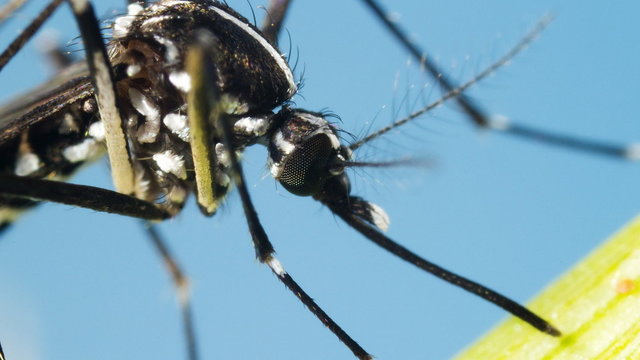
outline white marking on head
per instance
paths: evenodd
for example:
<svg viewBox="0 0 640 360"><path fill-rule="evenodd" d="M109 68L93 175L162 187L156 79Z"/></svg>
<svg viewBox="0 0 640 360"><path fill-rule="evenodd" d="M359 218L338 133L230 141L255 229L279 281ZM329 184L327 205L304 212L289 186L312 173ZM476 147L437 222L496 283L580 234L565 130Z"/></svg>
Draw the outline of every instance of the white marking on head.
<svg viewBox="0 0 640 360"><path fill-rule="evenodd" d="M105 130L104 125L101 121L97 121L90 125L88 130L88 134L92 137L98 141L104 141L105 137Z"/></svg>
<svg viewBox="0 0 640 360"><path fill-rule="evenodd" d="M132 105L136 110L139 113L144 116L146 120L144 126L139 129L138 135L138 140L142 143L151 143L155 141L160 129L160 110L159 106L151 101L150 99L134 88L129 88L129 95Z"/></svg>
<svg viewBox="0 0 640 360"><path fill-rule="evenodd" d="M163 119L163 123L172 133L176 135L182 140L189 143L190 130L188 124L188 120L186 115L175 113L168 113Z"/></svg>
<svg viewBox="0 0 640 360"><path fill-rule="evenodd" d="M68 147L63 150L62 154L66 160L72 163L87 161L102 154L103 150L103 146L99 142L92 138L85 138L82 142Z"/></svg>
<svg viewBox="0 0 640 360"><path fill-rule="evenodd" d="M389 227L390 223L390 219L386 211L376 204L368 202L372 223L377 227L383 231L387 231Z"/></svg>
<svg viewBox="0 0 640 360"><path fill-rule="evenodd" d="M274 137L273 141L276 146L285 156L290 154L291 153L295 150L295 145L288 141L284 139L284 135L281 131L277 131Z"/></svg>
<svg viewBox="0 0 640 360"><path fill-rule="evenodd" d="M341 146L340 142L338 138L335 134L332 126L324 117L302 112L297 115L305 121L317 127L317 128L309 137L321 133L327 135L331 143L333 149L338 150Z"/></svg>
<svg viewBox="0 0 640 360"><path fill-rule="evenodd" d="M191 88L191 80L190 76L187 72L183 71L177 71L169 74L169 81L179 90L185 93L189 92Z"/></svg>
<svg viewBox="0 0 640 360"><path fill-rule="evenodd" d="M237 18L219 8L212 6L211 9L234 24L253 38L259 42L259 44L263 46L276 62L281 71L283 72L289 84L289 87L287 95L290 97L294 95L297 90L297 87L290 69L284 58L266 39L247 24L244 23Z"/></svg>
<svg viewBox="0 0 640 360"><path fill-rule="evenodd" d="M286 274L286 272L282 264L275 257L271 256L267 259L267 264L272 270L275 273L279 276L282 276Z"/></svg>
<svg viewBox="0 0 640 360"><path fill-rule="evenodd" d="M290 154L295 150L295 145L288 141L284 139L283 131L277 131L271 140L281 154L283 159ZM279 178L283 170L282 163L274 162L270 156L268 159L268 166L271 174L275 179Z"/></svg>
<svg viewBox="0 0 640 360"><path fill-rule="evenodd" d="M159 153L153 155L152 158L156 163L161 170L166 173L170 173L176 176L181 179L186 179L186 170L183 157L177 154L170 150L166 150L166 151Z"/></svg>
<svg viewBox="0 0 640 360"><path fill-rule="evenodd" d="M275 162L269 157L267 161L268 163L267 165L269 169L270 174L276 179L279 178L279 177L283 170L281 164Z"/></svg>
<svg viewBox="0 0 640 360"><path fill-rule="evenodd" d="M341 146L340 142L338 138L333 131L330 130L325 128L323 132L329 139L331 143L332 148L336 150L339 150Z"/></svg>
<svg viewBox="0 0 640 360"><path fill-rule="evenodd" d="M353 151L347 146L342 147L346 154L346 159L343 160L351 160L353 157Z"/></svg>
<svg viewBox="0 0 640 360"><path fill-rule="evenodd" d="M33 153L29 152L27 153L19 153L17 160L16 158L15 173L18 176L27 176L38 170L40 167L40 160L38 156Z"/></svg>

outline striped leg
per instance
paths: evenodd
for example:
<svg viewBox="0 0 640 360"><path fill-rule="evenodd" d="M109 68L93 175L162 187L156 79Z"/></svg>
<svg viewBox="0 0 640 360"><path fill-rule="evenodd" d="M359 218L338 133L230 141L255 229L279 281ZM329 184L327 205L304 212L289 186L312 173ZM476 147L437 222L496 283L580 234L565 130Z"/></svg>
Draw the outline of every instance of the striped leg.
<svg viewBox="0 0 640 360"><path fill-rule="evenodd" d="M504 117L498 118L487 114L487 112L462 93L457 93L456 100L469 119L478 127L498 131L504 134L520 138L529 141L539 142L546 145L552 145L571 150L595 154L624 160L635 161L640 160L640 149L638 144L619 145L596 140L584 139L569 135L555 133L534 127L513 122ZM404 30L395 22L391 18L376 0L362 0L367 8L371 10L389 32L393 34L398 41L410 54L438 83L445 93L450 93L459 87L434 63L426 56L426 52L415 43L411 41ZM547 16L540 21L536 28L523 38L518 47L523 48L529 45L550 22L552 17Z"/></svg>
<svg viewBox="0 0 640 360"><path fill-rule="evenodd" d="M522 305L499 293L480 284L443 268L423 258L386 236L369 224L372 218L370 213L362 213L361 209L365 209L370 207L369 203L357 197L346 195L346 191L338 181L328 195L318 199L324 204L335 214L345 221L351 227L362 234L369 240L401 259L441 279L500 307L539 330L553 336L561 336L561 332L551 324Z"/></svg>
<svg viewBox="0 0 640 360"><path fill-rule="evenodd" d="M156 227L147 222L143 224L155 250L162 259L166 268L170 275L176 291L177 297L181 311L182 322L188 357L189 360L196 360L199 358L198 353L197 340L195 334L195 329L188 278L180 266Z"/></svg>
<svg viewBox="0 0 640 360"><path fill-rule="evenodd" d="M74 12L85 46L85 51L93 85L96 93L96 98L101 118L105 128L105 137L114 186L118 192L125 194L134 194L134 173L123 123L119 110L118 101L115 92L114 77L93 8L87 0L68 0Z"/></svg>
<svg viewBox="0 0 640 360"><path fill-rule="evenodd" d="M267 265L282 283L327 327L360 359L371 359L373 358L334 321L315 302L293 279L274 255L275 251L265 231L260 222L246 187L242 170L235 153L232 141L232 130L224 115L224 96L217 95L213 83L213 76L207 81L194 84L193 80L206 74L210 75L215 74L212 63L212 55L207 53L207 49L214 49L215 40L211 34L202 31L199 37L187 55L187 70L192 79L192 85L190 98L208 99L212 105L207 109L211 111L209 120L228 151L230 160L233 179L238 189L257 257L260 262ZM189 112L193 113L195 104L189 103ZM204 113L204 109L197 109L196 113ZM196 125L192 123L191 128Z"/></svg>
<svg viewBox="0 0 640 360"><path fill-rule="evenodd" d="M0 194L7 196L53 202L90 209L97 211L116 214L154 221L166 219L171 215L159 208L154 204L133 197L109 190L90 186L72 184L62 182L17 176L4 174L0 174Z"/></svg>
<svg viewBox="0 0 640 360"><path fill-rule="evenodd" d="M115 94L114 78L113 73L93 9L87 0L69 0L77 21L84 41L87 60L96 94L96 98L100 112L101 119L105 127L107 148L112 171L114 184L118 192L131 195L134 191L134 173L127 141L121 116L119 112L118 100ZM181 311L187 346L188 360L197 360L197 355L191 309L185 278L172 257L158 235L153 229L149 229L150 238L166 264L174 280L180 301Z"/></svg>

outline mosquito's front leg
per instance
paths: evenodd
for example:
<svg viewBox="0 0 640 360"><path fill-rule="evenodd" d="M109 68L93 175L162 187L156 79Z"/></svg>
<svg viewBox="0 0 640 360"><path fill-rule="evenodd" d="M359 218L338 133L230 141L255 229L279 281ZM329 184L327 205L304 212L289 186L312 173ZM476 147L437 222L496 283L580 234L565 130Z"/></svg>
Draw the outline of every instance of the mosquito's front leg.
<svg viewBox="0 0 640 360"><path fill-rule="evenodd" d="M209 112L208 123L214 126L213 131L222 142L227 150L231 168L231 174L239 192L248 225L258 260L262 263L266 264L282 283L328 328L360 359L372 359L372 356L353 339L325 312L314 301L293 279L274 255L275 251L258 217L245 184L244 178L241 166L237 159L232 140L233 136L231 125L227 120L225 111L225 96L218 94L214 84L216 83L215 78L210 78L205 81L199 81L194 87L192 82L189 98L208 99L212 102L207 105L202 104L203 109L194 109L190 107L196 103L190 103L189 113L201 113ZM190 49L187 55L187 70L192 80L205 74L215 74L213 63L214 54L210 53L211 49L215 49L215 38L209 32L201 31L195 43ZM193 126L204 126L204 122L189 122L193 132ZM208 167L213 168L214 163Z"/></svg>

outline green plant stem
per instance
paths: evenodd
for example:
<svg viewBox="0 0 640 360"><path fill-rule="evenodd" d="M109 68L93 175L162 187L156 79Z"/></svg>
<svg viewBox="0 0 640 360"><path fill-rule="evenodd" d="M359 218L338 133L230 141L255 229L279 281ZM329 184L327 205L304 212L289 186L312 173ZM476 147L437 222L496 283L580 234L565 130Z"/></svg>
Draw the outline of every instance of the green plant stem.
<svg viewBox="0 0 640 360"><path fill-rule="evenodd" d="M528 307L551 322L563 332L563 337L555 338L537 331L518 319L510 318L457 356L456 360L477 360L562 359L583 360L640 359L640 217L638 217L549 287L539 296L530 303Z"/></svg>

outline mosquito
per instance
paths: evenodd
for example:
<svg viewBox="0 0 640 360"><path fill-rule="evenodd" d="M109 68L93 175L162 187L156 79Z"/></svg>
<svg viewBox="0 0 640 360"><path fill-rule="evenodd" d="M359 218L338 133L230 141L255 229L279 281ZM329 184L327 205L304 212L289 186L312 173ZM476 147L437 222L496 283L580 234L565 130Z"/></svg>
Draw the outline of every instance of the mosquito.
<svg viewBox="0 0 640 360"><path fill-rule="evenodd" d="M273 236L273 235L272 234L272 236Z"/></svg>

